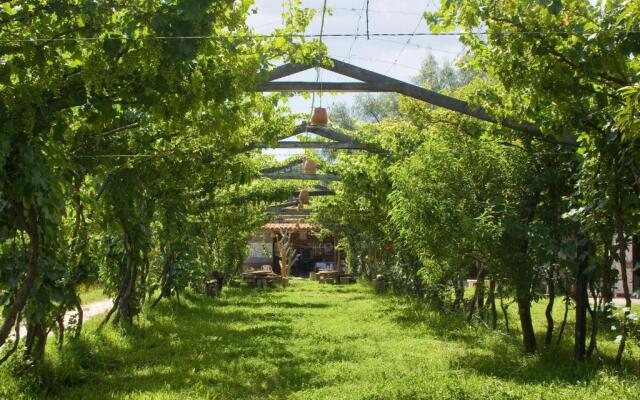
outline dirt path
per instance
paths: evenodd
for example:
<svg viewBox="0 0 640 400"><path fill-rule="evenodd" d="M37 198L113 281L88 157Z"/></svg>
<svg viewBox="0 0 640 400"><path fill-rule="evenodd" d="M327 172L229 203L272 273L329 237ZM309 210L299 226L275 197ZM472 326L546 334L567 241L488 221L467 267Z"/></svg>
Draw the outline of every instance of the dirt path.
<svg viewBox="0 0 640 400"><path fill-rule="evenodd" d="M102 314L109 310L113 305L113 301L110 299L103 299L105 300L96 301L82 305L83 313L83 318L84 322L85 322L94 317ZM74 312L68 312L65 316L65 326L68 326L70 319L76 316L78 312L72 311ZM26 335L26 326L21 326L20 331L20 335L23 339ZM12 339L15 335L11 335Z"/></svg>

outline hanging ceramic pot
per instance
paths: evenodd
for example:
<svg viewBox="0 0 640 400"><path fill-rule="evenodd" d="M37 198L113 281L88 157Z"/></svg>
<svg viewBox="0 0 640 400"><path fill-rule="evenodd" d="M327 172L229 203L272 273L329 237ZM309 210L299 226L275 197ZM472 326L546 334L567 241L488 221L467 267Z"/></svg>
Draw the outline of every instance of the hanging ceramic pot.
<svg viewBox="0 0 640 400"><path fill-rule="evenodd" d="M316 107L313 112L311 118L311 126L319 126L323 127L327 126L328 122L328 114L326 109L322 107Z"/></svg>
<svg viewBox="0 0 640 400"><path fill-rule="evenodd" d="M299 193L299 203L302 204L308 204L309 202L309 192L305 190L301 190Z"/></svg>
<svg viewBox="0 0 640 400"><path fill-rule="evenodd" d="M310 159L306 159L303 165L303 169L304 173L313 174L317 173L316 172L316 163L314 160Z"/></svg>

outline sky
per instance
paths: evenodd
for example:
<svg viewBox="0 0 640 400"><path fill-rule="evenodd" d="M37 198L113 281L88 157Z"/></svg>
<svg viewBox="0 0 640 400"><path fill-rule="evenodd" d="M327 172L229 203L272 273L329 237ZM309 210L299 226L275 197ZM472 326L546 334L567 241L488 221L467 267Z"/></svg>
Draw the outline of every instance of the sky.
<svg viewBox="0 0 640 400"><path fill-rule="evenodd" d="M454 61L464 49L456 36L407 36L403 37L362 38L344 37L323 39L331 57L408 82L417 75L422 61L428 54L432 54L439 62ZM425 11L435 11L441 0L369 0L369 33L417 33L429 31L426 23L422 16ZM324 34L365 33L367 28L365 8L367 0L327 0L327 8L332 10L325 15ZM287 10L288 0L255 0L255 7L258 12L249 16L248 21L256 33L268 34L282 25L281 16L282 12ZM336 102L351 104L356 95L351 93L335 94L317 94L313 105L329 108ZM303 0L301 6L316 9L316 13L305 33L312 34L320 34L323 0ZM294 95L288 105L293 112L310 113L313 99ZM316 70L310 70L292 76L283 80L295 80L314 81L316 77ZM352 80L328 71L321 71L320 81L347 81ZM299 152L291 150L279 150L274 152L279 158Z"/></svg>

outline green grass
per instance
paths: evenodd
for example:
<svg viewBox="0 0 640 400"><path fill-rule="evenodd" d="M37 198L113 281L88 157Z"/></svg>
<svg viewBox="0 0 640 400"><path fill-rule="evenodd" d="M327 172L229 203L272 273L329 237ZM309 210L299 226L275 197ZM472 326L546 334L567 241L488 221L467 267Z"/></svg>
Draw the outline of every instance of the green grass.
<svg viewBox="0 0 640 400"><path fill-rule="evenodd" d="M108 296L104 294L103 289L95 284L91 286L84 286L79 289L79 294L82 304L86 304L106 299Z"/></svg>
<svg viewBox="0 0 640 400"><path fill-rule="evenodd" d="M522 356L519 336L490 331L480 325L467 325L459 315L434 313L397 296L374 296L366 285L334 286L296 280L286 289L264 291L228 287L219 298L183 296L180 302L162 302L155 310L145 310L134 328L127 331L110 328L96 332L97 320L91 321L82 341L68 343L60 353L51 347L41 387L48 389L47 398L62 399L522 399L640 399L640 383L632 374L576 365L571 359L571 329L559 349L545 349L537 356ZM7 398L38 398L32 388L27 389L2 369L0 373L0 398L3 386ZM544 324L542 316L544 304L539 304L534 309L541 342ZM605 331L603 350L607 358L614 355L611 334ZM562 311L560 302L556 310L559 320ZM512 315L512 325L517 325L517 319Z"/></svg>

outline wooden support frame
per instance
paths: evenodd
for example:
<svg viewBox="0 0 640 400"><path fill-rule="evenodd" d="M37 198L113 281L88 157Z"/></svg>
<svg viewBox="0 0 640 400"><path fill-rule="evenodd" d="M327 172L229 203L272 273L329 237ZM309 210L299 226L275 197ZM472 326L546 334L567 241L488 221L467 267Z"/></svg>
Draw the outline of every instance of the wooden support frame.
<svg viewBox="0 0 640 400"><path fill-rule="evenodd" d="M296 173L268 173L266 174L262 174L263 178L276 179L303 180L333 181L341 180L338 175L330 174L318 174Z"/></svg>
<svg viewBox="0 0 640 400"><path fill-rule="evenodd" d="M269 73L266 80L258 86L257 91L339 91L394 92L423 101L427 103L492 123L500 123L504 126L527 134L535 138L554 144L575 145L575 140L561 141L552 136L544 134L538 125L527 122L518 122L505 118L499 121L481 107L474 107L465 101L405 82L334 59L329 59L328 63L321 65L287 64L277 67ZM317 66L356 79L362 82L331 82L327 83L274 81Z"/></svg>
<svg viewBox="0 0 640 400"><path fill-rule="evenodd" d="M282 171L298 165L302 166L303 165L305 160L302 158L298 158L300 159L294 159L283 165L274 167L270 167L262 169L260 172L264 174L265 173L273 173Z"/></svg>
<svg viewBox="0 0 640 400"><path fill-rule="evenodd" d="M380 153L380 150L360 142L346 134L331 128L325 127L314 126L304 123L297 126L291 134L282 135L279 141L274 145L270 145L266 143L254 143L245 147L245 151L261 148L277 148L292 149L296 148L303 149L340 149L363 150ZM298 135L303 133L312 133L325 138L332 140L332 142L312 141L288 141L283 139L293 136ZM290 164L289 166L295 165L295 161ZM280 169L287 169L285 167Z"/></svg>
<svg viewBox="0 0 640 400"><path fill-rule="evenodd" d="M334 142L304 141L281 141L276 143L276 145L258 144L254 145L253 148L292 149L344 149L363 150L367 150L367 146L361 144L351 143Z"/></svg>
<svg viewBox="0 0 640 400"><path fill-rule="evenodd" d="M320 189L318 190L310 191L309 190L308 195L312 197L324 196L328 196L335 195L335 191L328 189ZM299 192L294 192L294 196L297 198L301 192L297 191Z"/></svg>
<svg viewBox="0 0 640 400"><path fill-rule="evenodd" d="M275 208L270 208L266 209L267 213L273 214L285 217L286 216L303 216L310 215L310 211L309 209L297 210L289 208L281 208L273 207Z"/></svg>
<svg viewBox="0 0 640 400"><path fill-rule="evenodd" d="M299 202L298 198L300 194L300 190L296 192L293 192L293 200L292 200L267 207L267 211L287 209L289 212L290 211L296 211L292 209L288 209L286 208L298 206ZM308 194L311 197L328 196L335 195L335 191L322 187L317 190L309 191Z"/></svg>

